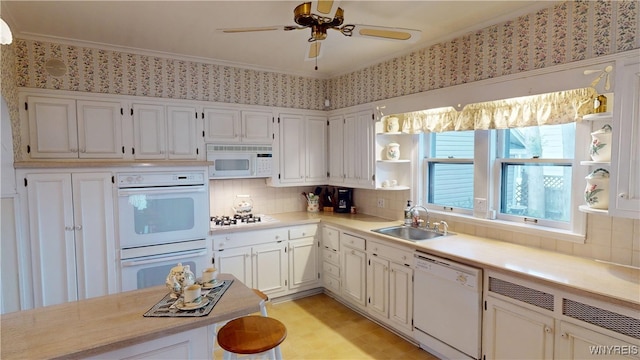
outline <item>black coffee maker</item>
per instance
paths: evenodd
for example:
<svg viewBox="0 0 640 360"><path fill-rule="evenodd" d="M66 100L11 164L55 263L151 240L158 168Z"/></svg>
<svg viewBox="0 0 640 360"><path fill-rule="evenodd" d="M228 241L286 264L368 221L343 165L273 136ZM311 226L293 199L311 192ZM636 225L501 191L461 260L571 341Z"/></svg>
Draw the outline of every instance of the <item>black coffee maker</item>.
<svg viewBox="0 0 640 360"><path fill-rule="evenodd" d="M334 211L338 213L349 213L351 209L353 202L353 189L347 188L338 188L337 203Z"/></svg>

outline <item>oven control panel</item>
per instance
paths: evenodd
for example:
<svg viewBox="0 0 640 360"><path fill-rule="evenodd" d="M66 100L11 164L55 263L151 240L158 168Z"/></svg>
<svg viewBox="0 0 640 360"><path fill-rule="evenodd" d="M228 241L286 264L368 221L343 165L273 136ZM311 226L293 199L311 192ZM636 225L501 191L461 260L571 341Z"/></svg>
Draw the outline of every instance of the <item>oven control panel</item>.
<svg viewBox="0 0 640 360"><path fill-rule="evenodd" d="M189 185L202 185L206 183L206 175L204 171L202 172L186 172L182 173L170 172L129 173L121 173L117 176L119 188L136 187L164 186Z"/></svg>

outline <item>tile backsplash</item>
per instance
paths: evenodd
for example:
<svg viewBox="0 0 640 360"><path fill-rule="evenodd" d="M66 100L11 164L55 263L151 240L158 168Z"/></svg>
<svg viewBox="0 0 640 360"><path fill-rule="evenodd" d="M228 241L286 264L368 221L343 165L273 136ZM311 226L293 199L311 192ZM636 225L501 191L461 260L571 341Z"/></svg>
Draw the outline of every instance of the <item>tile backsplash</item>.
<svg viewBox="0 0 640 360"><path fill-rule="evenodd" d="M640 263L640 220L588 214L587 238L584 244L578 244L551 238L501 230L486 226L473 225L462 221L444 218L448 223L451 231L489 238L577 256L639 267ZM313 192L314 187L288 187L280 188L267 186L264 179L240 179L236 180L210 180L210 210L212 215L230 214L237 194L246 194L251 196L254 206L254 213L273 214L306 210L306 203L301 192ZM390 191L354 189L354 203L358 212L392 220L403 220L403 210L410 195L410 190ZM378 207L378 199L384 199L384 207Z"/></svg>

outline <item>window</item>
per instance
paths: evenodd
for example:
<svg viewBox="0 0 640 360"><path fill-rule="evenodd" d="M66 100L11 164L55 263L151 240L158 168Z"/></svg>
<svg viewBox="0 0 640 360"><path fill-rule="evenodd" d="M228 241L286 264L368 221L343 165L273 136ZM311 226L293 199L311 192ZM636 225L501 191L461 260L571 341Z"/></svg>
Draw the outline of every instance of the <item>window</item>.
<svg viewBox="0 0 640 360"><path fill-rule="evenodd" d="M536 126L503 130L483 130L435 133L426 134L425 161L426 174L423 189L428 208L471 215L481 218L496 218L504 221L541 226L561 230L572 230L573 213L578 210L572 189L575 152L576 123L568 124ZM486 200L484 208L473 207L478 200Z"/></svg>
<svg viewBox="0 0 640 360"><path fill-rule="evenodd" d="M429 149L430 157L427 162L428 182L428 203L433 204L451 211L458 211L470 213L473 208L474 165L474 131L447 132L430 134Z"/></svg>
<svg viewBox="0 0 640 360"><path fill-rule="evenodd" d="M518 221L521 217L523 221L535 223L541 222L548 227L568 228L573 208L571 199L572 167L575 151L575 138L576 128L575 123L558 125L536 126L499 131L499 146L501 153L497 162L500 167L499 211L498 218Z"/></svg>

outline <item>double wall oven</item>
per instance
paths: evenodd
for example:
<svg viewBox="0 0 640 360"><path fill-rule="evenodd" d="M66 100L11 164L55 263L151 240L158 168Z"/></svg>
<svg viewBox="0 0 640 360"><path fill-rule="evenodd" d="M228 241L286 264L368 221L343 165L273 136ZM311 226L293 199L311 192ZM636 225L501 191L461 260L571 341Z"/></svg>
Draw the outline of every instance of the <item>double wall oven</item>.
<svg viewBox="0 0 640 360"><path fill-rule="evenodd" d="M211 263L211 253L207 244L207 237L209 229L209 203L207 170L181 172L173 171L161 172L120 173L117 177L121 275L121 283L122 291L139 289L164 283L169 270L178 263L189 265L195 275Z"/></svg>

